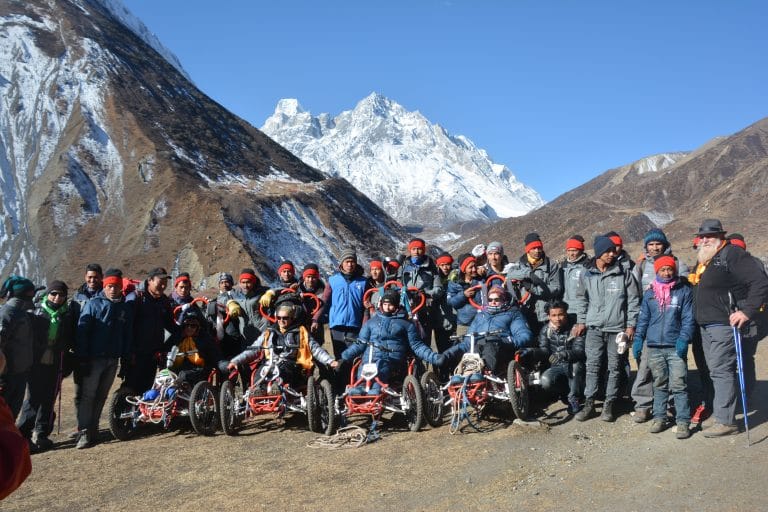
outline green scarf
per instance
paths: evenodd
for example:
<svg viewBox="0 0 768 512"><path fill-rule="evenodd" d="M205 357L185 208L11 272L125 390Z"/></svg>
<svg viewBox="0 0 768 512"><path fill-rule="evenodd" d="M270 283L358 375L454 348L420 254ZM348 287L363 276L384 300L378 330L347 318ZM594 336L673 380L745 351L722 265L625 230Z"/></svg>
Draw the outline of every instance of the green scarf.
<svg viewBox="0 0 768 512"><path fill-rule="evenodd" d="M50 320L48 332L48 345L49 347L54 345L57 339L58 331L60 323L60 317L64 315L68 310L68 306L66 303L55 309L50 306L47 300L43 300L41 307L49 316Z"/></svg>

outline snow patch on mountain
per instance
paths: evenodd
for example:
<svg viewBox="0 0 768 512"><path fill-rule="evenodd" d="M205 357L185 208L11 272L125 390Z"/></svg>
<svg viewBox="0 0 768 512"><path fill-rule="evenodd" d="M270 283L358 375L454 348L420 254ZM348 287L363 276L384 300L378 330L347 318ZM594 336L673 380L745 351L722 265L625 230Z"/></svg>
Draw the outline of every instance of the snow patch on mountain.
<svg viewBox="0 0 768 512"><path fill-rule="evenodd" d="M156 51L170 64L175 68L188 80L192 82L191 78L184 69L176 55L161 43L158 37L147 28L142 21L131 13L121 0L98 0L114 17Z"/></svg>
<svg viewBox="0 0 768 512"><path fill-rule="evenodd" d="M690 154L687 152L674 152L672 153L663 153L644 158L631 164L636 170L639 175L665 170L674 165Z"/></svg>
<svg viewBox="0 0 768 512"><path fill-rule="evenodd" d="M377 93L373 93L358 103L353 110L345 111L334 117L326 113L315 116L304 110L296 99L281 99L261 130L305 161L329 175L345 178L402 224L444 227L471 220L489 220L522 215L545 203L536 191L518 181L510 169L491 160L488 154L463 135L452 135L439 125L430 123L421 113L409 111L397 103Z"/></svg>

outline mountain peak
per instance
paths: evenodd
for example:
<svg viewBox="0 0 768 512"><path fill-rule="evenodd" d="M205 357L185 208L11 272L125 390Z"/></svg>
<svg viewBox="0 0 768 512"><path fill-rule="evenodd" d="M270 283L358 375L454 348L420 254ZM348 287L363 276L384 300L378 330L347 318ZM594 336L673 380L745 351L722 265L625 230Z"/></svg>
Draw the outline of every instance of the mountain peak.
<svg viewBox="0 0 768 512"><path fill-rule="evenodd" d="M357 103L354 109L343 112L334 117L324 113L316 117L308 115L287 117L273 114L260 129L309 164L332 176L342 176L404 225L446 230L457 224L472 221L488 222L500 218L521 215L545 203L537 192L521 183L506 166L492 162L487 153L463 136L453 136L437 124L433 124L417 111L409 111L396 102L375 91ZM284 108L281 100L276 111Z"/></svg>
<svg viewBox="0 0 768 512"><path fill-rule="evenodd" d="M300 104L297 99L289 98L279 100L275 109L274 114L282 114L288 116L294 116L306 112Z"/></svg>

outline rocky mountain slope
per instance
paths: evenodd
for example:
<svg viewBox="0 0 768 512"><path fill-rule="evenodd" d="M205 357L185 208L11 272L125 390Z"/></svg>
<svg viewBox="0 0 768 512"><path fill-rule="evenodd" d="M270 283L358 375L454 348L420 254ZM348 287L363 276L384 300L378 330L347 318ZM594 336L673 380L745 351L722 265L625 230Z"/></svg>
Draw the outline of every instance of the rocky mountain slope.
<svg viewBox="0 0 768 512"><path fill-rule="evenodd" d="M279 101L274 113L262 126L263 131L309 164L332 176L344 177L402 224L407 226L432 228L441 232L459 228L457 224L475 221L487 222L524 214L544 204L538 193L520 182L506 166L493 162L487 153L464 136L454 136L438 125L432 124L420 113L409 111L394 101L373 92L350 110L333 117L328 114L313 115L303 109L294 98Z"/></svg>
<svg viewBox="0 0 768 512"><path fill-rule="evenodd" d="M454 250L465 250L478 242L499 239L516 254L522 254L524 234L538 230L552 255L563 256L565 239L579 232L586 238L589 250L594 236L612 230L620 232L633 255L639 254L642 238L649 228L656 226L664 228L678 252L692 258L690 244L703 218L721 218L726 230L745 234L751 252L758 255L768 255L768 235L765 229L765 220L768 215L768 119L763 119L733 135L714 139L691 153L665 154L607 171L581 186L562 195L538 210L513 220L502 220L487 229L479 231L472 239L463 240Z"/></svg>
<svg viewBox="0 0 768 512"><path fill-rule="evenodd" d="M106 266L120 266L138 278L156 264L191 272L199 285L218 271L235 271L252 264L269 279L280 260L289 259L300 265L313 260L330 270L344 245L356 245L364 255L377 248L391 254L407 234L385 212L341 178L329 178L305 164L259 131L205 96L172 65L113 15L116 0L57 0L34 2L2 0L0 4L0 190L3 220L0 224L0 271L27 274L39 282L56 278L79 282L86 262L97 261Z"/></svg>

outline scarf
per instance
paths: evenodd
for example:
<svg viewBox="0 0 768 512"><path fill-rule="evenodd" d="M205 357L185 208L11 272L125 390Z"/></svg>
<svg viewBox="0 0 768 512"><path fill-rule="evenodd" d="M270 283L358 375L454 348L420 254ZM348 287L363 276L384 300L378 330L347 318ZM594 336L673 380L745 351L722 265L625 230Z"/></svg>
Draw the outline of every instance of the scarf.
<svg viewBox="0 0 768 512"><path fill-rule="evenodd" d="M543 263L543 257L538 259L533 259L530 255L526 253L526 257L528 262L531 266L531 267L535 269Z"/></svg>
<svg viewBox="0 0 768 512"><path fill-rule="evenodd" d="M658 277L650 284L659 306L659 310L662 311L671 303L671 289L677 282L677 278L673 278L666 282L662 281Z"/></svg>
<svg viewBox="0 0 768 512"><path fill-rule="evenodd" d="M50 303L46 300L41 303L42 309L49 315L50 319L49 323L48 336L47 338L49 347L50 346L54 345L57 338L60 321L60 317L67 312L68 308L66 304L63 304L59 307L55 309L48 304Z"/></svg>

